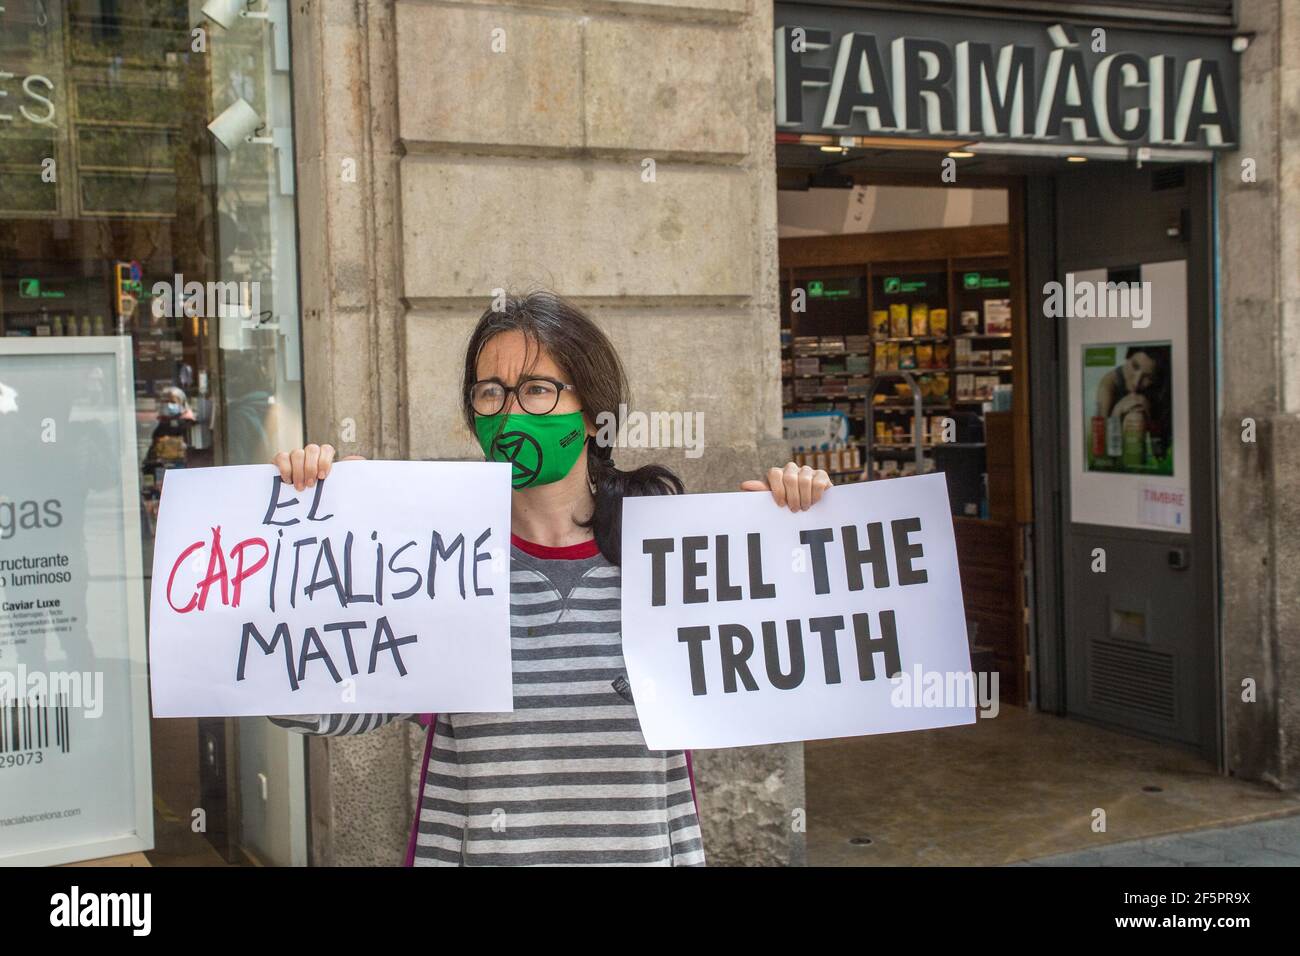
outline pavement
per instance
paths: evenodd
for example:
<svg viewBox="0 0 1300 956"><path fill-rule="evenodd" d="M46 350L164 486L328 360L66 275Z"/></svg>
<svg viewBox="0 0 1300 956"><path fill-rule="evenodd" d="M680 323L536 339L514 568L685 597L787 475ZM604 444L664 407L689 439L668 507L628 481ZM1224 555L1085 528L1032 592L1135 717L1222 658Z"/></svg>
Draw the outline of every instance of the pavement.
<svg viewBox="0 0 1300 956"><path fill-rule="evenodd" d="M1096 848L1038 858L1013 864L1018 866L1117 867L1142 866L1300 866L1300 814L1239 825L1214 827L1158 837L1118 843Z"/></svg>
<svg viewBox="0 0 1300 956"><path fill-rule="evenodd" d="M1240 826L1300 815L1300 791L1284 791L1221 773L1215 765L1187 751L1074 720L1003 705L995 718L934 730L809 742L804 745L807 811L807 863L816 866L991 866L1058 858L1079 865L1102 865L1098 852L1121 853L1119 859L1165 866L1178 860L1226 863L1252 851L1252 860L1300 866L1293 824L1275 823L1237 834ZM1105 832L1093 830L1104 814Z"/></svg>

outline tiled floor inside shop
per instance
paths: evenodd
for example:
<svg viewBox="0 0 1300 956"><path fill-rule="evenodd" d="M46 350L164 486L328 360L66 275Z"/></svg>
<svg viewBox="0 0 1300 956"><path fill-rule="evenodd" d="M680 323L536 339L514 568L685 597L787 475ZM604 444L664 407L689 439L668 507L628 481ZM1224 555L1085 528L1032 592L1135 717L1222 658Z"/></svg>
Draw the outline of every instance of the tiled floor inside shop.
<svg viewBox="0 0 1300 956"><path fill-rule="evenodd" d="M194 809L203 805L199 795L199 750L196 720L188 718L154 719L151 723L151 747L153 760L154 806L154 849L145 853L150 865L157 867L178 866L204 866L223 867L229 865L203 833L196 832L193 817Z"/></svg>
<svg viewBox="0 0 1300 956"><path fill-rule="evenodd" d="M903 734L809 742L805 745L808 816L808 864L828 866L997 865L1070 853L1080 865L1090 862L1087 852L1114 844L1300 813L1300 794L1283 794L1267 786L1220 776L1211 765L1187 752L1071 720L1004 706L996 718L967 726ZM1096 809L1105 810L1105 832L1094 832L1093 821Z"/></svg>

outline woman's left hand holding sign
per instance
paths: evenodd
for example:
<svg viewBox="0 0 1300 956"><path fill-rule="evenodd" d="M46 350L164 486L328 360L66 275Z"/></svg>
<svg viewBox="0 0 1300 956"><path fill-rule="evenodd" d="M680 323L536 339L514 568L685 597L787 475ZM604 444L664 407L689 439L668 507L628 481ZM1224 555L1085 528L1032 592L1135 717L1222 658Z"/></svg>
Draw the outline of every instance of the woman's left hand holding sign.
<svg viewBox="0 0 1300 956"><path fill-rule="evenodd" d="M767 480L753 479L742 482L741 491L770 491L778 507L787 507L793 512L805 511L818 501L832 484L828 473L824 470L799 465L790 461L784 468L776 467L769 469Z"/></svg>

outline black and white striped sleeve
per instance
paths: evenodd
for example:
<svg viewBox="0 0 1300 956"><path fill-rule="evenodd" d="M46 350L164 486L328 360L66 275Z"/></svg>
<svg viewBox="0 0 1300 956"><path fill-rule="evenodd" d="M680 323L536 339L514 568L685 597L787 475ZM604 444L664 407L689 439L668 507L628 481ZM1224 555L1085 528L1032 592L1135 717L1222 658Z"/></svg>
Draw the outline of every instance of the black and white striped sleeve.
<svg viewBox="0 0 1300 956"><path fill-rule="evenodd" d="M378 729L398 719L411 719L417 715L411 714L390 713L388 714L324 714L279 716L267 717L271 722L280 727L303 734L323 736L343 736L364 734Z"/></svg>

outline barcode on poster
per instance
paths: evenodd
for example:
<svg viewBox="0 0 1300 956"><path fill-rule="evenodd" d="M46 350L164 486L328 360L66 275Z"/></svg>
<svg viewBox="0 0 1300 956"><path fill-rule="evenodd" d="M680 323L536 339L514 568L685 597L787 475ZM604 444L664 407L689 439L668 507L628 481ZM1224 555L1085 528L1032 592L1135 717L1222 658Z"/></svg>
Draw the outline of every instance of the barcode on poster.
<svg viewBox="0 0 1300 956"><path fill-rule="evenodd" d="M60 695L50 704L43 697L0 700L0 754L46 749L54 747L65 753L70 753L70 733L69 706L66 697Z"/></svg>

